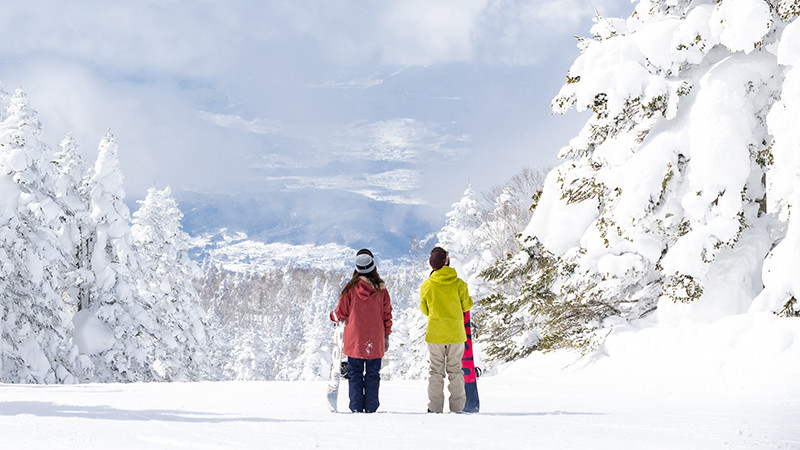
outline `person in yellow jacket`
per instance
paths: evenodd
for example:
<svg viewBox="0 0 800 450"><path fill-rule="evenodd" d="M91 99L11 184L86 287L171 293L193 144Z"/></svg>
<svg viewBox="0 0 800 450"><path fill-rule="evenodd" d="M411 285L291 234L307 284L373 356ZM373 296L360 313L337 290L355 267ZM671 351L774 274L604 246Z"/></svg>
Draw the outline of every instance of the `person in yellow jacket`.
<svg viewBox="0 0 800 450"><path fill-rule="evenodd" d="M449 256L445 250L437 246L431 251L429 263L433 271L428 279L423 282L420 289L420 309L428 318L426 340L429 352L430 364L428 383L428 412L442 413L444 406L444 376L448 376L449 408L451 412L460 413L465 405L466 398L462 368L462 359L466 337L463 312L468 311L474 304L469 295L467 285L448 264Z"/></svg>

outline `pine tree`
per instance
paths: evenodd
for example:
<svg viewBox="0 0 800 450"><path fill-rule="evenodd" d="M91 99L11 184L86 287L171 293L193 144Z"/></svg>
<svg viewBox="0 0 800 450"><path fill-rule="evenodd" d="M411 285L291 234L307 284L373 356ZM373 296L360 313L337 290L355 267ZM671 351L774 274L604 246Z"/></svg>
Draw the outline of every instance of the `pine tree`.
<svg viewBox="0 0 800 450"><path fill-rule="evenodd" d="M451 211L446 214L447 219L447 223L437 235L440 244L451 253L451 258L459 258L465 261L469 260L468 254L473 251L474 237L474 233L481 223L479 202L475 198L475 193L470 183L464 192L462 198L457 202L452 205Z"/></svg>
<svg viewBox="0 0 800 450"><path fill-rule="evenodd" d="M333 309L331 305L333 299L338 299L337 284L332 285L329 278L321 271L314 271L308 274L314 278L310 283L309 305L304 310L302 323L304 323L302 352L297 361L302 364L299 378L305 380L323 380L328 378L330 369L330 352L328 344L331 340L331 327L328 313Z"/></svg>
<svg viewBox="0 0 800 450"><path fill-rule="evenodd" d="M481 273L489 269L494 264L520 252L522 248L519 238L521 233L525 228L530 220L532 210L531 206L533 199L541 190L546 173L542 170L523 169L512 177L509 181L502 185L495 186L483 195L487 206L481 215L483 219L475 233L476 237L475 245L481 249L481 255L473 266L474 273L469 275L472 278L482 278ZM479 283L475 280L474 284L483 287L482 291L476 292L480 297L503 290L504 285Z"/></svg>
<svg viewBox="0 0 800 450"><path fill-rule="evenodd" d="M546 328L547 323L542 323L540 318L549 316L540 313L539 309L552 303L555 297L552 288L553 277L551 272L555 266L553 258L539 243L525 248L513 257L509 256L484 270L480 275L495 287L494 292L481 299L482 313L477 319L480 342L486 344L485 352L491 361L512 361L526 356L540 348L547 348L547 342L542 343L540 328ZM559 323L557 317L552 317L553 324ZM547 330L545 335L550 336L556 334Z"/></svg>
<svg viewBox="0 0 800 450"><path fill-rule="evenodd" d="M485 221L484 207L475 198L475 193L470 183L464 192L462 198L452 205L451 211L446 214L447 222L437 235L438 245L448 251L451 259L450 265L458 270L461 277L468 283L471 295L474 297L480 281L475 278L480 269L483 259L483 243L477 232Z"/></svg>
<svg viewBox="0 0 800 450"><path fill-rule="evenodd" d="M531 318L515 309L512 314L509 310L509 302L516 303L522 282L506 273L506 258L510 255L516 255L523 249L518 238L530 219L532 199L541 188L544 172L524 168L503 185L493 187L483 195L484 203L474 199L474 192L470 186L460 201L454 204L451 212L447 215L448 223L437 236L442 244L455 255L454 260L460 270L459 275L468 282L471 296L477 301L471 317L475 325L473 332L477 342L488 344L487 353L490 357L503 359L520 357L536 346L536 332ZM517 344L506 338L511 335L523 334L523 327L534 334L525 337L525 350L520 350Z"/></svg>
<svg viewBox="0 0 800 450"><path fill-rule="evenodd" d="M796 157L800 143L800 130L797 125L800 114L800 55L797 51L797 43L800 38L800 2L784 0L777 3L777 11L780 19L791 23L783 29L777 51L778 63L785 67L780 99L771 108L767 117L767 124L773 140L759 155L767 169L766 176L766 196L764 209L777 216L781 223L773 232L778 236L764 263L763 277L764 289L753 302L751 311L771 311L783 316L800 317L800 286L797 275L800 271L800 257L797 250L800 245L800 233L797 215L791 213L797 210L800 201L797 175L800 171Z"/></svg>
<svg viewBox="0 0 800 450"><path fill-rule="evenodd" d="M595 39L579 41L581 52L552 106L557 113L575 108L594 112L584 128L558 156L563 162L549 174L531 222L523 235L526 254L511 260L497 273L517 274L525 278L517 311L526 310L541 332L540 348L576 347L588 352L597 348L612 328L659 310L659 320L712 320L727 314L746 312L760 285L761 262L771 246L770 233L774 218L764 214L765 179L770 177L774 148L768 113L785 88L787 67L776 61L774 53L789 22L797 16L783 16L773 7L761 1L743 2L640 1L629 20L597 18L592 31Z"/></svg>
<svg viewBox="0 0 800 450"><path fill-rule="evenodd" d="M191 282L194 277L198 275L199 269L189 257L189 236L181 228L182 214L169 189L159 190L151 187L134 216L132 231L136 248L142 257L141 275L145 280L145 291L140 294L150 298L158 329L159 344L154 355L154 368L163 381L183 381L205 379L214 372L212 358L215 348L214 342L207 333L208 325L204 312L199 307L200 298Z"/></svg>
<svg viewBox="0 0 800 450"><path fill-rule="evenodd" d="M55 168L54 192L56 201L62 206L66 214L63 225L62 240L66 249L67 267L62 277L64 284L62 291L68 292L79 310L90 303L90 285L93 281L93 276L90 270L90 260L89 249L92 226L89 210L88 174L89 170L88 165L78 152L78 146L72 134L67 134L60 144L61 151L55 154L52 163Z"/></svg>
<svg viewBox="0 0 800 450"><path fill-rule="evenodd" d="M76 340L82 353L90 358L94 366L94 379L101 381L146 381L159 379L158 371L153 367L155 351L158 345L158 329L152 297L140 295L146 291L146 281L139 276L143 270L139 255L135 251L129 222L130 214L124 202L125 195L117 153L118 149L113 135L109 132L100 142L98 156L89 181L90 215L94 227L90 232L89 244L90 265L93 282L89 294L89 302L75 316Z"/></svg>
<svg viewBox="0 0 800 450"><path fill-rule="evenodd" d="M42 131L37 112L31 107L24 92L19 88L13 96L0 95L8 100L0 125L0 186L2 201L0 223L0 257L2 320L0 332L0 379L8 382L49 383L74 381L73 373L77 352L70 342L71 320L70 308L61 296L63 286L60 276L66 266L65 252L59 237L63 229L63 221L66 214L54 199L51 185L54 174L50 163L51 151L41 140Z"/></svg>

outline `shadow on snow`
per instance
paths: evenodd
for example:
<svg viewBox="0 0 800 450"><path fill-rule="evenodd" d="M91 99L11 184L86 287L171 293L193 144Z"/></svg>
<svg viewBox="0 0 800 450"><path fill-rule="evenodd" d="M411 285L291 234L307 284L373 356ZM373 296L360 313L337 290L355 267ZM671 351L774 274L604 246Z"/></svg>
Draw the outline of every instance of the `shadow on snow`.
<svg viewBox="0 0 800 450"><path fill-rule="evenodd" d="M119 409L107 406L69 405L35 401L12 401L10 402L0 402L0 416L11 416L27 414L44 417L58 417L106 420L137 421L152 421L202 423L249 422L264 423L287 422L298 422L298 420L284 420L259 417L245 417L227 416L223 414L177 410L155 410L151 409L135 410Z"/></svg>

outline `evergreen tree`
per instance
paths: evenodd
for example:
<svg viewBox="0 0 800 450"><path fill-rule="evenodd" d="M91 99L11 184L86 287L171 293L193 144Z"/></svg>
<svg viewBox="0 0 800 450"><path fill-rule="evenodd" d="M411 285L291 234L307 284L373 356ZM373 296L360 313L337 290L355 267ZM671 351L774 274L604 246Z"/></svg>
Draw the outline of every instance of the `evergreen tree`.
<svg viewBox="0 0 800 450"><path fill-rule="evenodd" d="M220 322L218 332L228 346L225 351L227 356L223 362L225 378L255 380L310 380L327 378L329 369L333 330L327 314L335 308L341 286L352 274L351 265L346 268L269 267L243 273L226 270L207 262L204 266L205 275L195 282L203 302L218 311ZM390 350L385 356L382 372L383 379L400 378L418 378L427 373L426 357L427 351L424 341L426 318L419 311L419 287L428 271L419 272L419 267L393 266L379 268L392 298L394 321Z"/></svg>
<svg viewBox="0 0 800 450"><path fill-rule="evenodd" d="M776 168L773 161L777 139L769 131L774 118L768 115L783 91L790 91L789 63L775 59L798 16L783 2L778 7L759 0L710 2L690 1L640 1L629 20L597 18L592 39L579 41L581 52L552 106L561 113L573 107L594 112L584 128L559 155L563 163L550 172L523 241L526 251L508 260L494 275L523 277L517 311L527 310L526 324L536 323L541 335L540 348L576 347L588 352L598 347L611 328L659 310L659 320L713 320L728 314L746 312L761 288L761 263L785 225L774 224L774 214L765 214L765 182ZM796 133L787 133L782 144L796 149Z"/></svg>
<svg viewBox="0 0 800 450"><path fill-rule="evenodd" d="M71 382L77 353L70 341L71 319L70 309L62 297L60 276L66 266L65 254L59 237L66 214L53 198L50 186L54 175L50 163L50 150L41 140L42 133L38 115L30 105L24 92L19 88L11 98L4 93L0 98L8 99L8 104L4 105L0 130L0 188L2 201L0 223L0 301L2 307L0 338L0 380L8 382L42 383Z"/></svg>
<svg viewBox="0 0 800 450"><path fill-rule="evenodd" d="M331 350L327 344L331 341L332 327L327 314L335 308L332 299L338 299L338 283L331 283L329 277L325 277L319 270L309 274L314 277L310 284L309 306L303 310L303 323L302 351L297 362L302 364L300 379L310 380L317 379L325 379L329 376L331 364L330 360Z"/></svg>
<svg viewBox="0 0 800 450"><path fill-rule="evenodd" d="M547 346L547 341L543 345L539 328L547 328L548 323L542 323L541 318L550 319L553 326L566 322L556 315L541 314L540 309L546 309L554 300L555 296L551 289L553 278L552 274L555 264L552 256L540 244L526 247L515 256L500 260L479 274L495 288L494 292L481 299L483 313L477 318L480 342L486 345L485 352L490 360L503 361L512 361L526 356L538 348ZM559 334L551 329L546 329L546 335L549 339Z"/></svg>
<svg viewBox="0 0 800 450"><path fill-rule="evenodd" d="M182 214L168 187L161 191L151 188L134 216L132 232L137 249L142 256L141 277L145 279L145 291L140 294L150 298L147 304L152 304L158 330L159 343L154 356L154 368L163 381L186 381L206 378L214 371L212 360L214 342L207 334L208 324L199 305L200 298L191 281L198 273L199 269L189 257L189 236L181 228Z"/></svg>
<svg viewBox="0 0 800 450"><path fill-rule="evenodd" d="M130 214L124 202L125 196L117 154L118 148L113 136L110 132L100 141L98 157L89 181L90 215L94 227L90 232L89 245L90 265L93 282L89 294L89 302L75 316L76 340L82 353L90 358L94 366L94 379L101 381L147 381L161 378L154 366L159 331L152 297L140 295L147 289L146 277L140 277L143 269L139 256L135 251L129 222Z"/></svg>
<svg viewBox="0 0 800 450"><path fill-rule="evenodd" d="M777 13L781 21L792 22L783 29L777 51L777 63L784 67L784 77L779 99L770 110L767 119L768 128L773 138L769 146L762 154L763 163L767 166L766 180L767 184L765 208L781 221L774 231L778 237L765 261L763 273L764 289L753 302L751 311L772 311L784 316L800 317L800 282L797 276L800 271L800 257L797 250L800 245L800 224L796 214L792 214L800 205L800 184L797 180L798 168L797 154L800 147L800 129L797 125L800 114L800 54L797 43L800 38L800 2L784 0L777 3Z"/></svg>
<svg viewBox="0 0 800 450"><path fill-rule="evenodd" d="M523 169L502 185L494 186L482 195L483 201L477 200L473 189L469 185L461 200L453 204L451 211L447 213L447 223L437 235L439 243L451 253L452 263L458 267L459 273L469 284L471 295L475 298L480 298L496 291L497 286L487 286L480 273L510 254L515 254L522 250L517 236L526 227L531 215L530 200L541 187L544 179L544 172L539 170Z"/></svg>
<svg viewBox="0 0 800 450"><path fill-rule="evenodd" d="M507 256L519 253L522 248L518 238L530 219L532 199L541 188L545 172L524 168L503 185L495 186L483 195L484 202L477 201L471 186L466 190L462 199L453 205L453 209L447 214L448 222L437 236L441 245L451 251L451 264L458 267L460 276L467 281L472 298L477 300L471 318L475 324L473 332L477 342L488 344L487 353L492 358L508 353L508 346L517 346L507 336L517 335L521 325L519 318L529 328L533 327L531 318L509 313L507 302L517 297L522 283L506 275L502 267ZM510 352L516 357L524 354L518 348ZM532 341L529 335L524 342ZM533 336L538 336L534 329Z"/></svg>
<svg viewBox="0 0 800 450"><path fill-rule="evenodd" d="M516 254L522 249L519 240L519 235L525 228L530 220L532 212L532 200L541 190L547 172L542 169L530 169L526 168L515 174L505 184L492 187L484 194L484 198L489 205L489 209L483 214L485 218L477 231L485 256L484 261L489 264L482 265L481 270L485 270L490 265L511 255Z"/></svg>
<svg viewBox="0 0 800 450"><path fill-rule="evenodd" d="M460 200L452 205L452 210L446 214L447 223L437 235L440 245L451 253L452 260L469 261L474 250L474 233L481 224L480 209L479 203L475 198L475 193L470 183Z"/></svg>
<svg viewBox="0 0 800 450"><path fill-rule="evenodd" d="M92 226L89 210L88 176L89 170L88 165L78 152L78 146L72 134L67 134L60 144L61 151L56 154L52 162L55 167L54 195L56 200L62 207L66 215L63 222L62 239L63 246L66 250L67 268L61 278L64 284L62 291L69 293L69 298L73 299L78 310L89 304L90 286L93 281L93 276L90 270L90 257L89 250Z"/></svg>
<svg viewBox="0 0 800 450"><path fill-rule="evenodd" d="M478 231L485 222L485 212L479 201L475 199L475 193L470 183L459 201L453 204L451 211L446 214L447 222L437 235L438 245L448 251L451 259L450 265L458 271L461 278L468 283L471 296L476 298L476 293L479 289L480 280L475 277L480 271L484 257L484 245Z"/></svg>

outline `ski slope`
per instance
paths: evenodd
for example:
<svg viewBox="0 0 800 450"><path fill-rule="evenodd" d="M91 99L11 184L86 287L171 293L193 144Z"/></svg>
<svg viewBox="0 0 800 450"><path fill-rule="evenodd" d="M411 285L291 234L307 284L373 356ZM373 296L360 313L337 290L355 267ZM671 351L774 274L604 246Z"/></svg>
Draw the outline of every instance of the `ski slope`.
<svg viewBox="0 0 800 450"><path fill-rule="evenodd" d="M0 388L0 425L4 449L168 448L173 449L290 448L350 448L372 444L379 448L460 448L468 438L471 448L485 449L498 448L585 449L800 448L800 409L797 400L776 395L766 399L747 392L716 390L709 392L619 392L620 386L603 386L604 392L587 392L587 388L568 378L554 378L543 384L538 376L528 379L521 374L481 378L482 413L473 415L427 415L424 381L395 381L383 383L381 412L372 415L330 414L324 400L325 382L208 382L181 384L125 384L66 386L35 386L5 385Z"/></svg>
<svg viewBox="0 0 800 450"><path fill-rule="evenodd" d="M611 337L604 356L584 360L565 352L539 354L502 367L480 378L481 414L426 414L426 381L383 381L381 388L381 406L378 414L328 413L325 397L326 381L276 382L246 382L242 381L179 383L63 385L0 385L0 440L4 449L127 449L386 448L390 449L463 448L467 440L469 448L608 449L800 449L800 333L797 320L743 314L714 324L634 330ZM339 408L346 411L346 382L340 391ZM698 339L712 334L719 340ZM670 343L658 348L655 342Z"/></svg>

